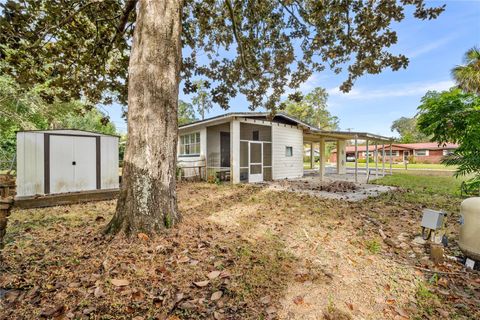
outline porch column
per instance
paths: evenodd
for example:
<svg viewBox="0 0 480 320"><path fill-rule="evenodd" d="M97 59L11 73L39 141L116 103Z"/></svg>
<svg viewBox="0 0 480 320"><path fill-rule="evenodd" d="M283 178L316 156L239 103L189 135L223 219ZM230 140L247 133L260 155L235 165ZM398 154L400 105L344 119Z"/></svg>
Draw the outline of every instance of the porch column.
<svg viewBox="0 0 480 320"><path fill-rule="evenodd" d="M378 145L376 140L375 142L375 150L374 155L375 157L374 161L375 159L375 177L378 178Z"/></svg>
<svg viewBox="0 0 480 320"><path fill-rule="evenodd" d="M323 138L320 139L319 152L319 169L320 181L322 181L324 180L325 170L325 160L326 162L325 155L325 139Z"/></svg>
<svg viewBox="0 0 480 320"><path fill-rule="evenodd" d="M314 167L314 144L312 141L310 144L310 168L313 169Z"/></svg>
<svg viewBox="0 0 480 320"><path fill-rule="evenodd" d="M369 172L369 142L367 138L366 143L366 172L367 178L368 180Z"/></svg>
<svg viewBox="0 0 480 320"><path fill-rule="evenodd" d="M230 122L230 146L231 168L230 166L231 172L231 182L235 184L240 183L240 120L235 119Z"/></svg>
<svg viewBox="0 0 480 320"><path fill-rule="evenodd" d="M382 143L382 174L383 178L385 175L385 153L386 155L385 150L385 145L386 144Z"/></svg>
<svg viewBox="0 0 480 320"><path fill-rule="evenodd" d="M357 136L355 136L355 168L354 176L355 178L355 182L358 182L358 143Z"/></svg>
<svg viewBox="0 0 480 320"><path fill-rule="evenodd" d="M390 175L392 175L392 143L390 143L390 155L389 159L390 171Z"/></svg>
<svg viewBox="0 0 480 320"><path fill-rule="evenodd" d="M346 141L344 140L337 140L337 174L346 174L346 166L345 162L346 154Z"/></svg>

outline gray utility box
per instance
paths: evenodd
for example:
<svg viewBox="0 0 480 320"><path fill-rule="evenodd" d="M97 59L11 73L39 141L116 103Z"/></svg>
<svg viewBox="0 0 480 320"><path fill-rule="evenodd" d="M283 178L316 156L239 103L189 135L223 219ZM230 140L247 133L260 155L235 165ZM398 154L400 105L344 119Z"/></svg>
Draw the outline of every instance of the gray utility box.
<svg viewBox="0 0 480 320"><path fill-rule="evenodd" d="M437 230L442 228L443 226L444 219L446 215L446 213L429 209L425 209L424 211L423 209L423 215L421 223L421 226L432 230Z"/></svg>

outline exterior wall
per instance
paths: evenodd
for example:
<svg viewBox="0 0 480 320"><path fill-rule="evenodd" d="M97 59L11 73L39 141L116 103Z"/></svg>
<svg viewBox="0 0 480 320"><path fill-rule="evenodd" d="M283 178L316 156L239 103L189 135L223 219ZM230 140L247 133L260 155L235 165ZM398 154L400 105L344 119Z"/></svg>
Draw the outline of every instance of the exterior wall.
<svg viewBox="0 0 480 320"><path fill-rule="evenodd" d="M303 131L295 126L273 123L272 126L272 141L273 173L273 179L294 178L298 178L303 176ZM291 157L286 157L286 147L290 145L293 149L293 153Z"/></svg>
<svg viewBox="0 0 480 320"><path fill-rule="evenodd" d="M44 134L40 132L35 132L17 132L17 157L16 188L17 196L26 196L44 193Z"/></svg>
<svg viewBox="0 0 480 320"><path fill-rule="evenodd" d="M429 152L428 156L415 156L415 160L418 162L438 163L440 163L442 158L443 158L443 150L429 150Z"/></svg>
<svg viewBox="0 0 480 320"><path fill-rule="evenodd" d="M119 164L118 147L119 139L116 137L102 136L101 139L101 189L114 189L119 188Z"/></svg>
<svg viewBox="0 0 480 320"><path fill-rule="evenodd" d="M443 149L438 150L428 150L428 156L421 156L415 155L414 158L416 162L421 163L441 163L443 156ZM392 161L395 162L404 162L404 150L398 150L398 156L393 156ZM358 159L366 159L365 151L358 151ZM336 159L336 152L332 152L330 156L330 161L335 163ZM413 155L414 151L409 149L409 155L406 157L409 158ZM382 151L383 150L379 149L379 161L381 161ZM347 152L347 156L354 156L354 152ZM370 157L373 157L374 152L370 150ZM386 161L388 162L390 158L387 154L386 157ZM386 152L390 149L386 148Z"/></svg>
<svg viewBox="0 0 480 320"><path fill-rule="evenodd" d="M179 137L183 135L188 134L199 132L200 134L200 154L195 156L185 155L180 155L180 139L178 139L177 148L177 167L201 166L205 166L207 159L207 151L208 139L207 135L208 129L206 126L203 126L199 128L191 128L179 131ZM182 171L185 177L197 176L199 174L198 169L187 168Z"/></svg>

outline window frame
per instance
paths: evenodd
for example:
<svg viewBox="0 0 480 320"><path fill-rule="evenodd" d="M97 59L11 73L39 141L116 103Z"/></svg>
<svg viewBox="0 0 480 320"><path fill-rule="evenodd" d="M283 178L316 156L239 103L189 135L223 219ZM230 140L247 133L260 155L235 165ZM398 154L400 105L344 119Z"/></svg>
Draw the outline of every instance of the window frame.
<svg viewBox="0 0 480 320"><path fill-rule="evenodd" d="M200 142L201 140L200 133L201 132L197 131L196 132L192 132L180 135L179 140L179 156L184 157L190 157L199 156L201 152ZM192 150L195 151L199 151L197 152L192 152ZM194 141L192 143L192 136Z"/></svg>
<svg viewBox="0 0 480 320"><path fill-rule="evenodd" d="M285 157L293 157L293 146L285 146ZM288 151L290 150L290 155Z"/></svg>
<svg viewBox="0 0 480 320"><path fill-rule="evenodd" d="M415 150L415 156L429 156L429 150L427 149L418 149L420 150ZM424 152L424 154L419 154L419 152L423 152L422 153Z"/></svg>

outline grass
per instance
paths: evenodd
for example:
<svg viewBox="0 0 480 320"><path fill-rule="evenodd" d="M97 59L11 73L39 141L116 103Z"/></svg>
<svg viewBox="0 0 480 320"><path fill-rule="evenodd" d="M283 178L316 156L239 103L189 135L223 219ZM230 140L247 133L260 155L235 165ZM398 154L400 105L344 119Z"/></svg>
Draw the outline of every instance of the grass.
<svg viewBox="0 0 480 320"><path fill-rule="evenodd" d="M415 164L408 164L407 170L439 170L452 171L456 170L456 166L448 166L448 167L443 164L431 164L417 163ZM392 169L400 169L405 170L405 164L392 164ZM349 168L355 168L355 162L347 162L346 165ZM310 162L304 162L304 169L310 169ZM358 168L366 168L366 163L358 163ZM375 168L375 163L371 162L369 166L371 169ZM382 167L382 162L378 162L379 169L383 168ZM385 165L387 171L389 168L389 164L387 161ZM318 162L314 163L314 168L318 168Z"/></svg>
<svg viewBox="0 0 480 320"><path fill-rule="evenodd" d="M423 169L440 170L444 170L453 171L457 168L453 166L448 166L448 167L443 164L431 164L418 163L414 164L408 164L407 168L410 169ZM403 164L392 164L392 168L399 169L405 169L405 165ZM355 167L355 166L354 162L347 162L346 166L351 168ZM358 163L358 167L360 168L364 168L366 167L366 163ZM371 162L369 165L370 168L374 168L376 164ZM381 168L383 163L379 162L378 164L379 168ZM387 169L388 167L389 169L389 164L387 161L385 165Z"/></svg>
<svg viewBox="0 0 480 320"><path fill-rule="evenodd" d="M400 173L395 173L389 177L389 175L371 182L375 184L395 186L416 192L427 194L455 196L460 196L460 186L463 180L463 179L450 176L422 175L414 173Z"/></svg>

